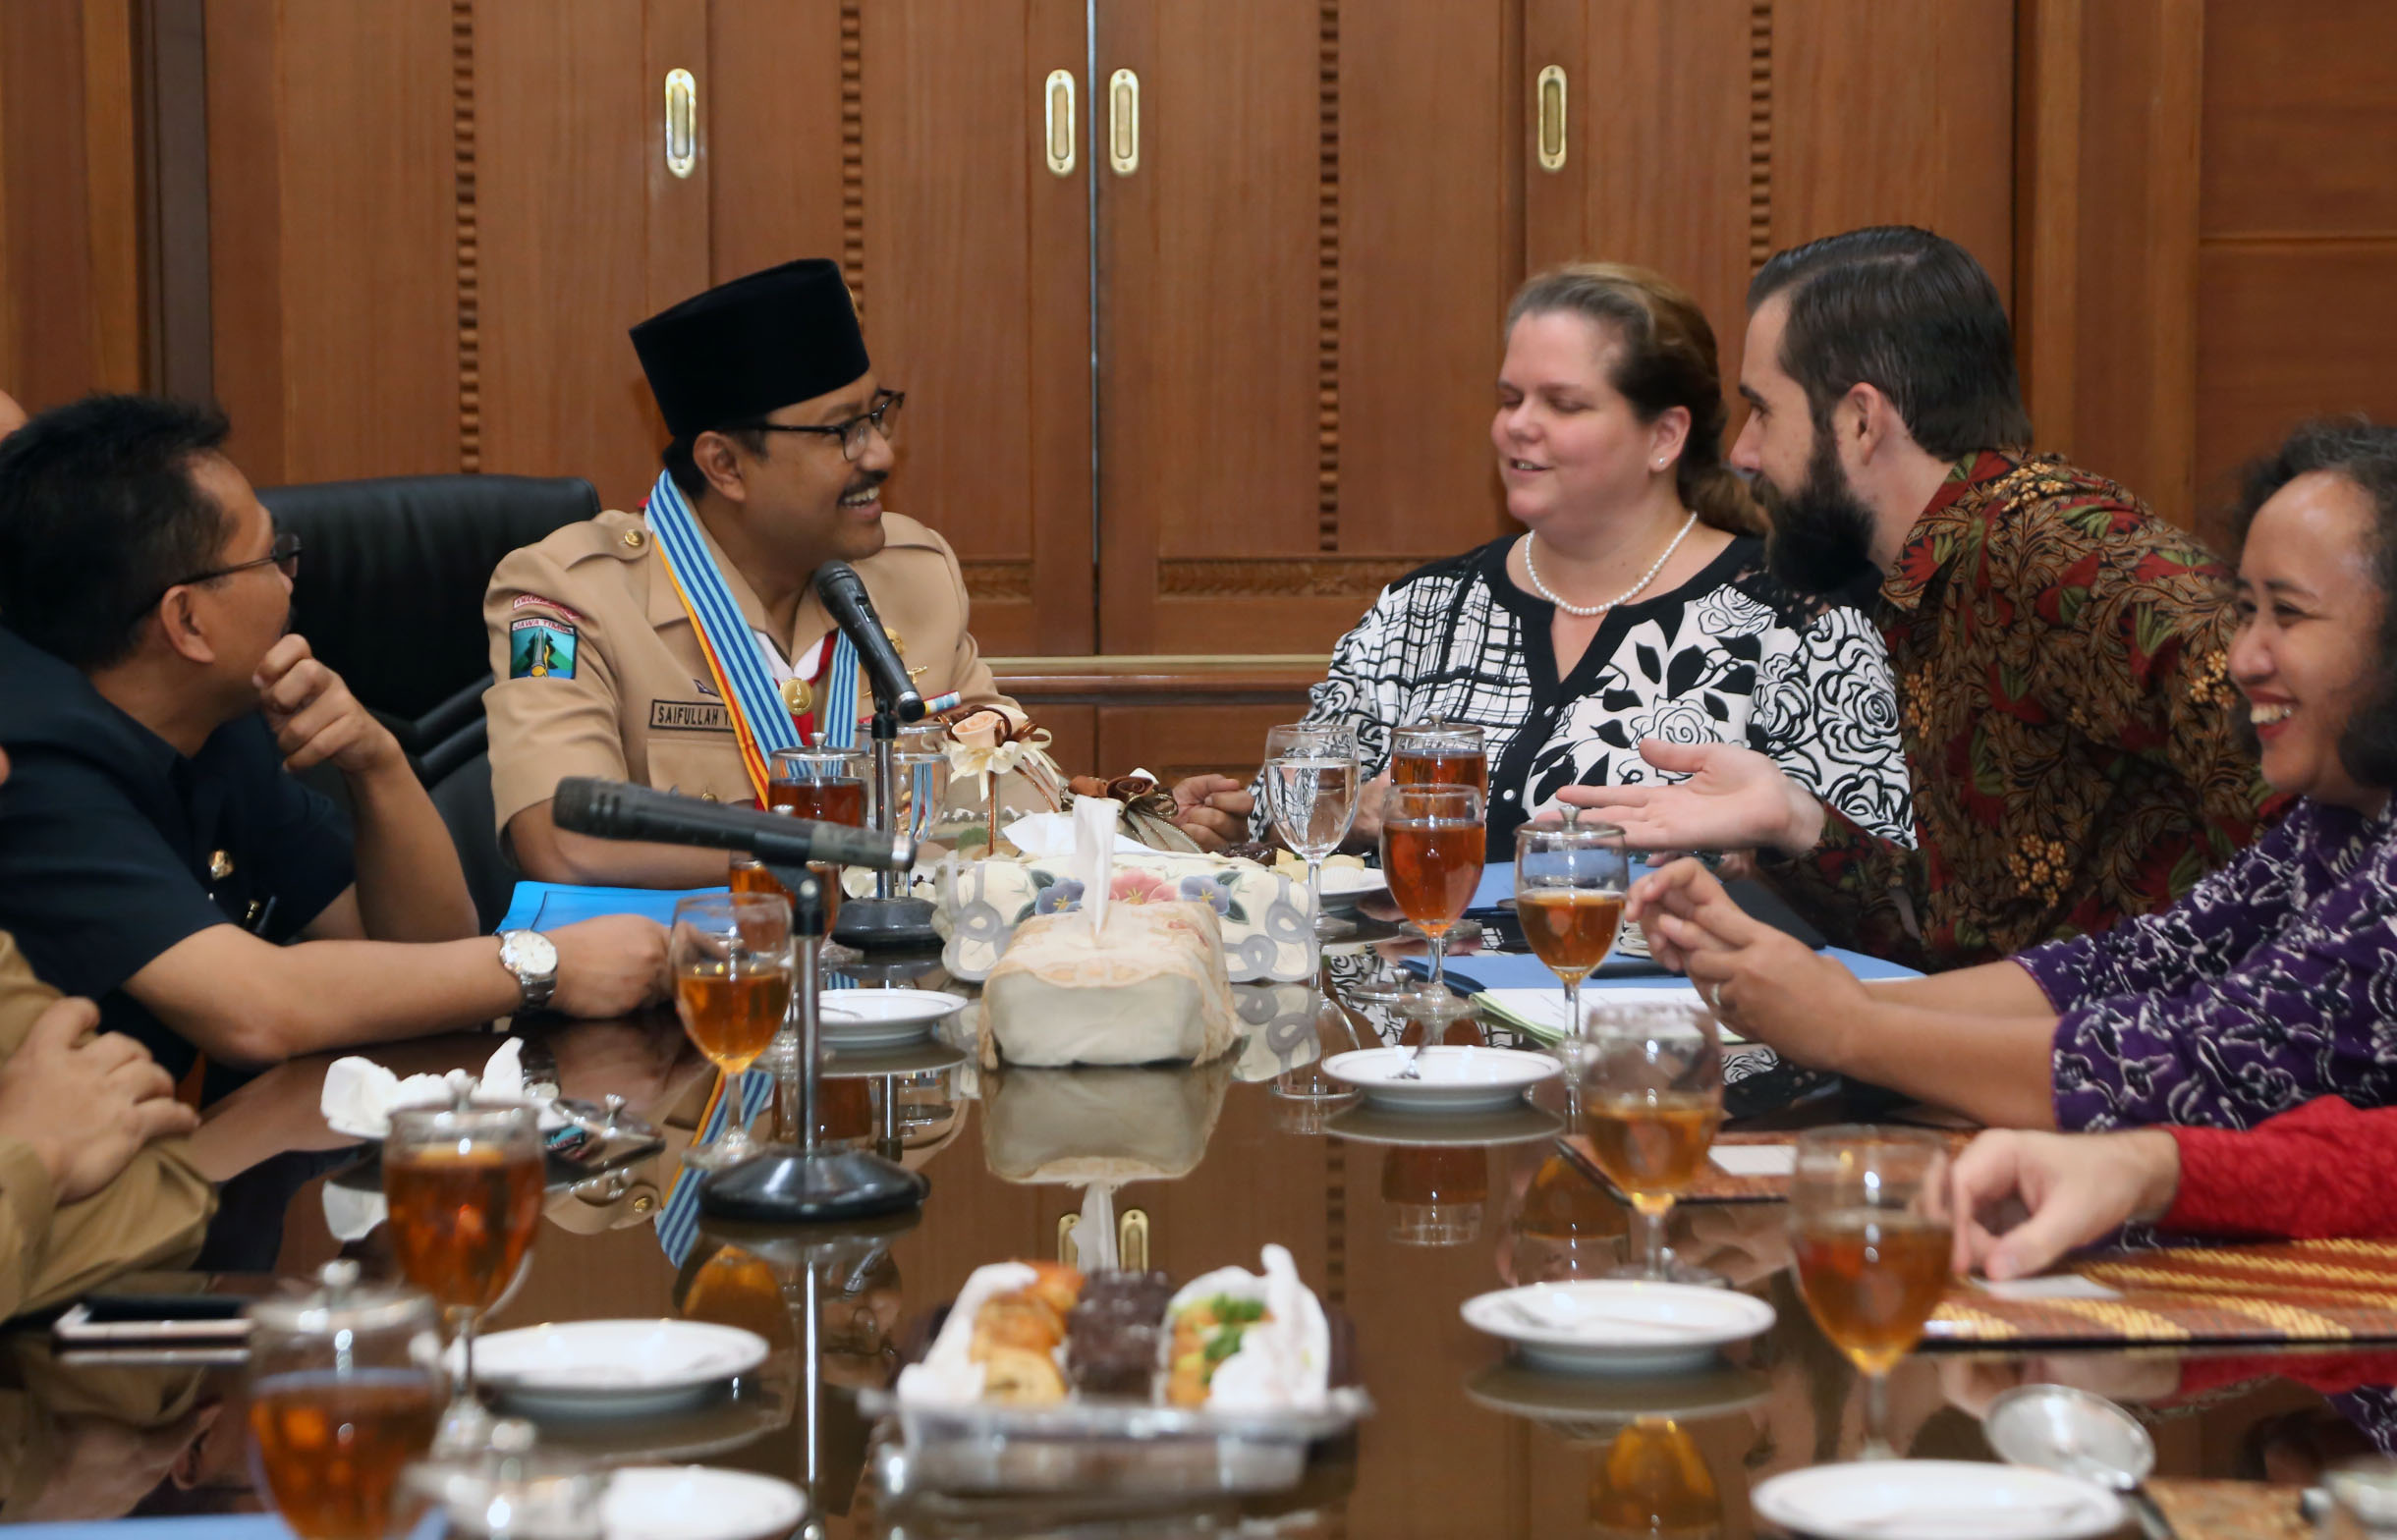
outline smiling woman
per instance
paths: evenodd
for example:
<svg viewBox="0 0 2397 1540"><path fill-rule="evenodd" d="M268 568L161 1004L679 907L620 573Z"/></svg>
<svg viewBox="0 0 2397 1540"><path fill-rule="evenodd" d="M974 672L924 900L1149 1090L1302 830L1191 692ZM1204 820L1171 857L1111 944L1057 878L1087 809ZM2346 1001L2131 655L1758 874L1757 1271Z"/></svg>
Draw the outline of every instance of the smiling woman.
<svg viewBox="0 0 2397 1540"><path fill-rule="evenodd" d="M2164 911L2123 921L2103 933L2034 947L2003 962L1873 989L1745 919L1695 863L1682 863L1634 890L1631 916L1651 914L1650 943L1718 1000L1732 1023L1792 1057L1956 1108L1990 1124L2103 1128L2161 1123L2242 1128L2325 1094L2366 1107L2397 1104L2397 1061L2382 1046L2397 962L2384 938L2397 922L2397 829L2388 806L2397 772L2397 430L2360 422L2307 425L2250 472L2234 524L2245 533L2238 579L2242 624L2229 655L2272 788L2299 798L2285 821Z"/></svg>
<svg viewBox="0 0 2397 1540"><path fill-rule="evenodd" d="M1644 738L1681 745L1726 741L1767 754L1794 780L1877 833L1911 844L1909 798L1886 654L1867 621L1849 604L1803 598L1766 572L1757 510L1722 456L1726 414L1712 330L1691 297L1658 275L1623 264L1589 262L1533 277L1511 303L1490 439L1509 513L1529 530L1423 568L1392 584L1337 647L1328 677L1313 688L1307 720L1354 727L1367 776L1386 771L1392 730L1411 721L1439 720L1480 727L1488 752L1488 831L1500 843L1567 787L1662 779L1637 747ZM1377 836L1379 798L1367 798L1350 844L1367 848Z"/></svg>

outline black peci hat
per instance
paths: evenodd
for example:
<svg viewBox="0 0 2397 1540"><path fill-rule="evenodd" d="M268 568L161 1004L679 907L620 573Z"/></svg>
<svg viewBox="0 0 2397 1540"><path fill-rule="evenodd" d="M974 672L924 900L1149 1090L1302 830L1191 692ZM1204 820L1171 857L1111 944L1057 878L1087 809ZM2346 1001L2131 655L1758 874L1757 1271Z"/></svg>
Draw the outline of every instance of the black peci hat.
<svg viewBox="0 0 2397 1540"><path fill-rule="evenodd" d="M757 419L775 410L838 390L864 376L870 367L856 309L837 262L808 257L752 274L701 293L633 327L630 336L667 426L676 439L688 441L701 432Z"/></svg>

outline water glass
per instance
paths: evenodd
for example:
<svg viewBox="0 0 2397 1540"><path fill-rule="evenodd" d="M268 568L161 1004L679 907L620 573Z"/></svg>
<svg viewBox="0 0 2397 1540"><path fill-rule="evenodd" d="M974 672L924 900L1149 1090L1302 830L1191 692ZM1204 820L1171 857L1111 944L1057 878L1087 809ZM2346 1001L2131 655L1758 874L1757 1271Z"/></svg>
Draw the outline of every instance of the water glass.
<svg viewBox="0 0 2397 1540"><path fill-rule="evenodd" d="M1284 844L1306 860L1308 888L1317 938L1330 938L1352 933L1356 926L1324 913L1320 882L1321 863L1348 836L1358 811L1361 788L1357 739L1352 729L1331 725L1300 724L1273 727L1269 732L1262 774L1267 812Z"/></svg>

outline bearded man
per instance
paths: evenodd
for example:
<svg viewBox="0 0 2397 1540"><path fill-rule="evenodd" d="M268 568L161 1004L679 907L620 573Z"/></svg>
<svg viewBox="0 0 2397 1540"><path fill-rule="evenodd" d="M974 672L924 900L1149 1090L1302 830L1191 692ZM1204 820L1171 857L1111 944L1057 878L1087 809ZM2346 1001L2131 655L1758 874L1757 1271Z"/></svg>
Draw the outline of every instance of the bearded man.
<svg viewBox="0 0 2397 1540"><path fill-rule="evenodd" d="M1876 585L1870 609L1890 654L1918 832L1913 850L1868 832L1788 780L1765 756L1731 745L1643 744L1649 762L1687 777L1676 785L1570 788L1562 800L1604 810L1638 849L1754 851L1757 872L1838 943L1933 971L1968 965L2164 908L2241 847L2275 813L2240 726L2224 656L2237 622L2225 570L2196 537L2161 521L2127 490L2050 455L2033 455L2007 317L1990 277L1963 248L1923 230L1891 226L1849 231L1774 254L1753 280L1740 389L1752 410L1732 455L1770 514L1769 561L1787 581L1819 593Z"/></svg>

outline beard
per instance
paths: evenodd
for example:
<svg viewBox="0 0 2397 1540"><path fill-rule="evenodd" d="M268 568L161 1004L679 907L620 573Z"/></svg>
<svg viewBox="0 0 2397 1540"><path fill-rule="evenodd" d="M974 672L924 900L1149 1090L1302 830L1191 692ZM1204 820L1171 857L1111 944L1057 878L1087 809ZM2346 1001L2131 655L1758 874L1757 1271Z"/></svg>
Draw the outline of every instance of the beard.
<svg viewBox="0 0 2397 1540"><path fill-rule="evenodd" d="M1761 474L1753 478L1753 490L1768 516L1767 566L1776 578L1804 593L1834 596L1879 575L1869 550L1874 530L1872 513L1852 489L1833 450L1830 434L1816 429L1804 482L1793 492L1785 492Z"/></svg>

